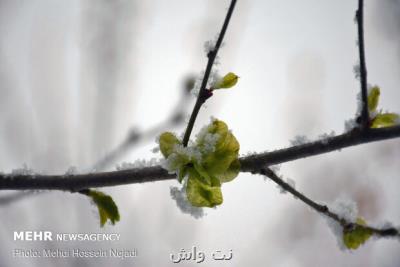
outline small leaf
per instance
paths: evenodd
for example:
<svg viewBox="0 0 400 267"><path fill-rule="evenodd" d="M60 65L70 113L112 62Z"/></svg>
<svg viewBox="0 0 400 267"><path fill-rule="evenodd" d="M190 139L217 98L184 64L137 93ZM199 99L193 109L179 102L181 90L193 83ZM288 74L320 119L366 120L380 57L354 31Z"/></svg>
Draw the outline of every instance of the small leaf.
<svg viewBox="0 0 400 267"><path fill-rule="evenodd" d="M191 168L189 172L189 176L186 189L186 193L189 201L193 206L200 207L214 207L218 205L222 204L223 200L221 189L219 186L211 186L204 183L200 181L200 176L194 168Z"/></svg>
<svg viewBox="0 0 400 267"><path fill-rule="evenodd" d="M225 75L225 76L215 83L215 85L211 88L214 89L219 89L224 88L224 89L233 87L237 82L239 77L235 74L231 72Z"/></svg>
<svg viewBox="0 0 400 267"><path fill-rule="evenodd" d="M359 226L360 225L366 226L364 225L366 225L365 221L361 218L357 218L357 224L354 229L350 230L344 230L343 233L343 241L345 245L348 249L357 249L360 245L364 243L371 237L372 233L372 231Z"/></svg>
<svg viewBox="0 0 400 267"><path fill-rule="evenodd" d="M380 88L377 86L375 86L371 88L368 95L368 109L370 113L375 112L378 105L380 94Z"/></svg>
<svg viewBox="0 0 400 267"><path fill-rule="evenodd" d="M379 113L373 118L371 124L371 128L377 128L388 127L393 126L399 123L400 119L400 117L398 114L394 113Z"/></svg>
<svg viewBox="0 0 400 267"><path fill-rule="evenodd" d="M214 176L225 181L231 180L237 176L233 174L238 167L240 168L237 161L233 166L232 163L238 159L238 155L240 146L238 142L232 133L228 129L227 125L223 121L215 120L208 128L209 132L213 134L218 134L220 137L215 145L215 150L214 152L203 155L203 159L202 163L205 169L209 174L210 176ZM231 166L232 165L232 169L228 171Z"/></svg>
<svg viewBox="0 0 400 267"><path fill-rule="evenodd" d="M220 181L217 177L209 175L209 173L205 170L203 166L197 163L194 163L194 167L197 172L201 178L200 180L204 183L211 186L215 186L219 187L221 186L221 182Z"/></svg>
<svg viewBox="0 0 400 267"><path fill-rule="evenodd" d="M87 196L91 198L96 205L98 209L100 218L100 224L102 228L108 219L109 220L110 220L113 225L118 221L120 220L120 217L117 205L116 205L111 196L105 194L99 191L93 190L89 190L89 192L85 193Z"/></svg>
<svg viewBox="0 0 400 267"><path fill-rule="evenodd" d="M164 132L164 133L160 135L159 141L160 149L165 158L166 158L172 153L173 153L175 145L179 144L180 142L177 137L173 134L169 132Z"/></svg>
<svg viewBox="0 0 400 267"><path fill-rule="evenodd" d="M197 163L194 163L194 168L197 173L198 173L199 179L203 183L210 185L212 185L212 180L210 176L204 168L203 166Z"/></svg>

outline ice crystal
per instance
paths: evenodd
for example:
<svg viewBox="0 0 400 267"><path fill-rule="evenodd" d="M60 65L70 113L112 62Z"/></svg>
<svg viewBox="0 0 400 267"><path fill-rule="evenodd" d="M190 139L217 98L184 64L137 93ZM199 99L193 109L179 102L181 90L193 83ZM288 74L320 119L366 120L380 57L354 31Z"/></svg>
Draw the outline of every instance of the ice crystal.
<svg viewBox="0 0 400 267"><path fill-rule="evenodd" d="M307 136L303 135L296 135L294 139L290 140L290 142L292 146L296 146L304 144L310 142L310 141Z"/></svg>

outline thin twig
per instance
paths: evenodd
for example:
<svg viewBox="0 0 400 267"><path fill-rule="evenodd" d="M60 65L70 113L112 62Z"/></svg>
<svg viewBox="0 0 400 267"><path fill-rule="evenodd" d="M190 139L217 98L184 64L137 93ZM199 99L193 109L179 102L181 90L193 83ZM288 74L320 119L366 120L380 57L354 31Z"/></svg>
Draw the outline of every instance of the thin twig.
<svg viewBox="0 0 400 267"><path fill-rule="evenodd" d="M277 175L268 167L264 167L259 170L259 173L269 178L285 190L304 203L316 211L332 219L337 222L346 230L350 230L356 227L362 228L371 232L375 235L383 237L386 236L395 236L400 237L399 231L395 228L390 227L390 228L381 229L365 225L362 225L355 222L351 222L347 220L339 215L331 211L326 205L322 205L312 200L303 194L287 183Z"/></svg>
<svg viewBox="0 0 400 267"><path fill-rule="evenodd" d="M356 14L358 33L358 43L360 63L360 73L361 95L362 106L361 113L361 129L365 131L369 128L369 115L368 111L367 80L367 74L365 54L364 33L364 26L363 28L364 20L364 11L363 13L364 1L360 0L358 2L358 11L357 9Z"/></svg>
<svg viewBox="0 0 400 267"><path fill-rule="evenodd" d="M89 188L115 186L127 184L150 182L175 179L176 175L170 174L160 166L154 166L152 167L138 168L127 170L71 175L14 175L0 174L0 190L25 190L29 189L60 190L74 192ZM298 159L326 153L352 146L357 145L400 137L400 126L396 126L378 129L371 129L365 134L356 131L332 137L327 140L316 141L301 145L269 152L252 155L240 158L241 168L241 172L250 172L257 173L262 166L268 166L282 163Z"/></svg>
<svg viewBox="0 0 400 267"><path fill-rule="evenodd" d="M207 54L208 60L206 68L200 88L197 99L185 132L184 137L182 142L183 146L187 146L190 138L191 133L193 129L196 118L201 107L207 98L206 88L212 68L216 57L223 40L225 34L231 18L236 2L236 0L232 0L226 16L218 38L215 47Z"/></svg>

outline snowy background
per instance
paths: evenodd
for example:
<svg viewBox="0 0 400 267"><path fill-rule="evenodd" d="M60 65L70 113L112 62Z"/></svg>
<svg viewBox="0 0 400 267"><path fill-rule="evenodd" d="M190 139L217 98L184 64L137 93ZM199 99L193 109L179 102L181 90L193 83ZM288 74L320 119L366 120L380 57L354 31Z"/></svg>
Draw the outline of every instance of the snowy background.
<svg viewBox="0 0 400 267"><path fill-rule="evenodd" d="M0 170L5 173L25 166L46 173L63 173L73 166L82 171L89 169L124 140L130 130L145 131L163 122L176 106L183 92L182 84L186 77L199 74L205 67L204 42L214 38L221 26L229 1L201 0L138 1L134 0L45 0L27 1L0 0ZM178 185L176 181L171 181L105 188L118 204L122 218L118 224L100 229L95 208L84 196L57 192L42 193L0 206L0 266L173 266L168 255L196 246L205 252L234 250L231 262L205 261L206 266L367 266L394 267L400 265L400 242L393 240L371 241L353 253L341 251L325 220L289 195L281 194L275 185L258 176L241 173L236 180L223 186L224 204L215 210L207 210L207 216L197 220L181 212L169 195L169 187ZM313 139L324 133L343 133L345 120L354 116L359 82L354 78L353 67L358 61L354 17L357 1L279 0L239 0L220 55L220 73L234 71L242 78L233 90L217 92L202 111L196 123L195 132L213 116L226 121L240 142L242 154L287 147L296 135L305 135ZM280 170L283 175L296 181L296 187L314 199L330 204L341 195L353 199L358 205L360 213L368 222L379 224L387 220L400 225L399 195L400 181L400 143L398 139L345 149L341 151L284 164ZM381 86L381 108L400 113L400 0L368 0L365 17L368 82ZM11 252L15 247L34 248L70 247L109 248L110 244L96 243L14 242L12 235L15 230L48 230L56 232L118 232L122 239L110 245L121 248L137 248L139 256L133 260L99 259L14 259ZM154 135L131 149L113 164L157 157L151 150L155 146ZM172 130L180 133L185 129L182 124ZM0 197L12 193L0 191Z"/></svg>

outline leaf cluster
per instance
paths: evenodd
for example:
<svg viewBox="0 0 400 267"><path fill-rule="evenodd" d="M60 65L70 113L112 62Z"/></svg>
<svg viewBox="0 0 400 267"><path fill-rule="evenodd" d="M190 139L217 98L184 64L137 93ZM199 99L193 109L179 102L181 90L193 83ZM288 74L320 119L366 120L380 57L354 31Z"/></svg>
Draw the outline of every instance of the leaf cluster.
<svg viewBox="0 0 400 267"><path fill-rule="evenodd" d="M222 183L232 181L238 174L240 170L240 165L238 156L240 145L234 136L223 121L215 119L207 126L200 131L195 140L189 147L184 147L181 142L174 134L167 132L161 134L159 141L161 154L166 158L168 171L177 172L178 181L182 183L187 176L186 187L186 193L189 201L193 206L202 207L214 207L223 203L223 198L221 188Z"/></svg>

